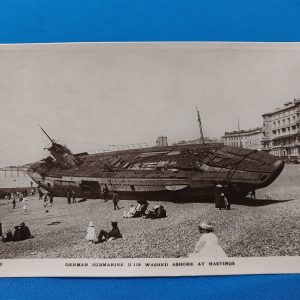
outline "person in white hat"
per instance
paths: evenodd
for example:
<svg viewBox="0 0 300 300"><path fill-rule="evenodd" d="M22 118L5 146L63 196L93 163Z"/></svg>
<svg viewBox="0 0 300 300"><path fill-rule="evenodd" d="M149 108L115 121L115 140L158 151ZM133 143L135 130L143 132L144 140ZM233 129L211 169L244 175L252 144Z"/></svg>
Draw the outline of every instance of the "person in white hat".
<svg viewBox="0 0 300 300"><path fill-rule="evenodd" d="M224 251L221 246L220 246L218 237L213 233L213 225L209 222L204 221L200 223L199 228L200 233L202 234L200 238L195 247L195 248L194 252L189 254L189 257L199 257L216 258L227 257L226 253Z"/></svg>
<svg viewBox="0 0 300 300"><path fill-rule="evenodd" d="M87 230L86 240L90 241L89 242L89 244L92 244L93 243L97 240L96 237L95 227L94 226L93 221L89 221L89 224Z"/></svg>

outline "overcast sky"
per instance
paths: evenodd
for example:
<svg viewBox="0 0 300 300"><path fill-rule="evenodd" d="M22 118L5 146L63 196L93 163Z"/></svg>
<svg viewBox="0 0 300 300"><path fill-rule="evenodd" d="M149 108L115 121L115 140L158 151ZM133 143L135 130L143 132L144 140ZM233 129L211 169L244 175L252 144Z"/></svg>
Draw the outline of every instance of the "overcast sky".
<svg viewBox="0 0 300 300"><path fill-rule="evenodd" d="M97 149L102 146L114 144L122 145L145 142L153 146L158 135L166 135L171 143L184 139L194 139L200 137L195 108L197 103L201 115L205 134L211 137L220 137L226 131L236 130L239 117L241 130L262 125L262 114L282 105L287 101L300 96L300 44L267 44L181 43L105 44L92 44L0 45L0 102L1 106L0 129L0 166L16 165L36 161L48 155L42 148L48 145L48 141L37 125L41 124L51 137L67 145L74 152Z"/></svg>

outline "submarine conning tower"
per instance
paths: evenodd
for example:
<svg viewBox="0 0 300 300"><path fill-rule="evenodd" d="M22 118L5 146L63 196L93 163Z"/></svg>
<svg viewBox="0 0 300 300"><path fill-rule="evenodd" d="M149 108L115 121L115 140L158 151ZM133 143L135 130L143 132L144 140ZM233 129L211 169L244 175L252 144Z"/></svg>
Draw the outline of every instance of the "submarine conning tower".
<svg viewBox="0 0 300 300"><path fill-rule="evenodd" d="M78 160L67 147L54 142L53 142L51 146L52 147L47 148L51 154L55 159L58 164L63 168L69 168L78 166L79 163Z"/></svg>
<svg viewBox="0 0 300 300"><path fill-rule="evenodd" d="M57 143L48 135L44 129L40 126L41 129L51 142L53 144L48 148L44 148L48 150L50 150L49 151L56 161L61 168L70 168L78 166L79 164L78 158L76 158L73 154L67 147Z"/></svg>

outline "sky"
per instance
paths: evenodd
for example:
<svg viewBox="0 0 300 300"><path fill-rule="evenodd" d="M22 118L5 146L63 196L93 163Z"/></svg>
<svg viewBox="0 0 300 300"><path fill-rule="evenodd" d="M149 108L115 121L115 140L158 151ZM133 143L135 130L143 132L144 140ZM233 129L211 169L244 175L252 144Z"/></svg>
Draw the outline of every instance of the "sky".
<svg viewBox="0 0 300 300"><path fill-rule="evenodd" d="M74 152L95 151L109 145L120 145L146 143L150 146L155 144L156 138L161 135L167 136L170 144L177 141L195 139L199 137L196 109L196 104L200 112L205 135L219 138L226 131L237 130L238 118L242 129L248 129L262 125L262 114L271 111L289 101L300 96L300 44L265 43L87 43L75 44L44 44L0 45L0 166L20 165L39 160L47 156L48 152L42 149L49 145L49 141L39 128L39 123L53 139L66 145Z"/></svg>

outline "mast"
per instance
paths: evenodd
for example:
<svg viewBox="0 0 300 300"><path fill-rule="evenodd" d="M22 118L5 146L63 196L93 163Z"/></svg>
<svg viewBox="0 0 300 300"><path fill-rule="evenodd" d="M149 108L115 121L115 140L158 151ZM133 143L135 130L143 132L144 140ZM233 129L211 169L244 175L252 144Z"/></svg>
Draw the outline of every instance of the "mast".
<svg viewBox="0 0 300 300"><path fill-rule="evenodd" d="M196 104L196 108L198 120L200 133L200 138L199 140L201 144L204 144L205 143L204 138L202 126L200 115L197 105Z"/></svg>
<svg viewBox="0 0 300 300"><path fill-rule="evenodd" d="M48 138L53 144L55 143L53 139L51 139L51 138L46 132L40 125L38 125L40 128Z"/></svg>

